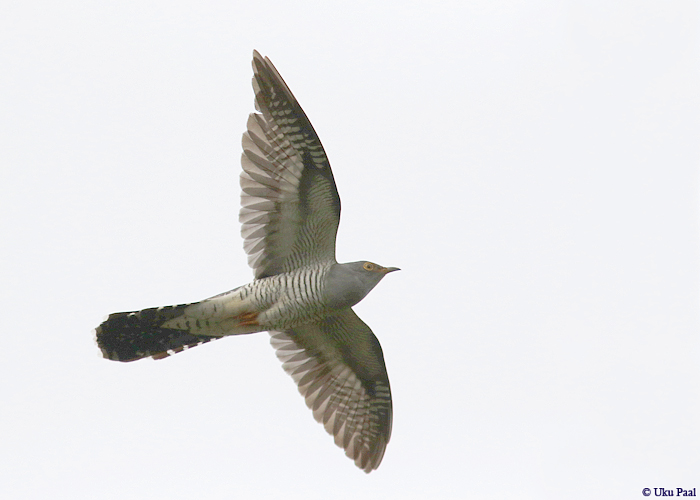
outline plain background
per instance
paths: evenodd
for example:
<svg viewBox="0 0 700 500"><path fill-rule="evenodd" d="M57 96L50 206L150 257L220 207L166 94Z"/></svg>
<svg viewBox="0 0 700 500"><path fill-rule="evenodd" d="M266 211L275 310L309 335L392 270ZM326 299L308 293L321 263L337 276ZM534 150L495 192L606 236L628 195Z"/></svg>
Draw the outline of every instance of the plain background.
<svg viewBox="0 0 700 500"><path fill-rule="evenodd" d="M0 497L9 499L454 498L642 498L642 488L700 488L700 404L698 182L700 122L700 17L696 1L462 1L456 2L20 1L5 0L0 8L0 254L2 325L0 332ZM382 342L394 395L394 432L380 469L367 476L348 460L310 413L272 351L267 334L223 339L164 360L122 364L101 359L92 331L109 313L200 300L251 280L237 222L240 137L253 106L250 59L254 47L272 59L312 121L330 157L344 208L337 245L339 261L368 260L404 269L383 281L356 309Z"/></svg>

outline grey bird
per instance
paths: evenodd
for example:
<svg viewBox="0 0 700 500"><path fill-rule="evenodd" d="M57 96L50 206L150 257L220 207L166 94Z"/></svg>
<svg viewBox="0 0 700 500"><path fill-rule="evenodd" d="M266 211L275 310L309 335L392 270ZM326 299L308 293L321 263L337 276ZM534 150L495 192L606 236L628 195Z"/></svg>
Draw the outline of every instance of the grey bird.
<svg viewBox="0 0 700 500"><path fill-rule="evenodd" d="M381 347L373 332L352 310L387 274L399 269L363 261L340 264L335 259L335 244L340 212L340 201L326 153L308 118L271 61L254 51L253 58L255 105L257 112L250 114L242 141L241 206L239 217L248 261L254 272L255 281L199 302L112 314L96 329L96 341L106 359L126 362L148 357L158 359L225 336L269 331L272 344L286 372L292 376L314 416L358 467L368 473L379 466L390 438L392 423L392 402L389 382Z"/></svg>

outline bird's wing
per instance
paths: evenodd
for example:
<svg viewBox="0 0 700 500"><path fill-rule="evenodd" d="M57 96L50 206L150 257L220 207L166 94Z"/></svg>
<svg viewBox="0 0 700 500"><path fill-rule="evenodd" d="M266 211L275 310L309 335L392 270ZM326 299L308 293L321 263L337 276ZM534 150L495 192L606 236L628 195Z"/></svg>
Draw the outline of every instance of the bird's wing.
<svg viewBox="0 0 700 500"><path fill-rule="evenodd" d="M381 347L371 329L349 308L316 323L305 325L281 332L271 332L271 342L286 372L292 376L317 421L333 436L337 445L345 449L346 455L355 461L356 465L368 473L378 467L382 459L391 434L392 420L392 405L390 387Z"/></svg>
<svg viewBox="0 0 700 500"><path fill-rule="evenodd" d="M335 261L335 241L340 215L340 201L330 166L322 145L309 120L290 90L269 59L255 51L253 59L255 102L258 113L250 114L243 138L242 172L240 180L242 188L240 218L245 249L256 278L262 278L320 262Z"/></svg>

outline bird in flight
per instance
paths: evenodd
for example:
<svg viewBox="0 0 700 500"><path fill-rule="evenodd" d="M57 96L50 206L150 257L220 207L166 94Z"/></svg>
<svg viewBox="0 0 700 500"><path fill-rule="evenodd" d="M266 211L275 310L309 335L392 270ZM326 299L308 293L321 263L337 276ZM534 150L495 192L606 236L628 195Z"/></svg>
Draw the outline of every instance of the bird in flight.
<svg viewBox="0 0 700 500"><path fill-rule="evenodd" d="M270 332L272 345L286 372L291 375L314 416L358 467L368 473L379 466L391 435L392 405L390 386L381 347L373 332L352 310L387 274L399 269L364 261L339 264L335 257L335 245L340 213L340 200L326 153L307 116L270 60L254 51L253 64L256 113L250 114L242 141L241 206L239 217L245 250L255 278L252 282L200 302L111 314L96 330L96 341L106 359L125 362L146 358L160 359L221 337L265 331Z"/></svg>

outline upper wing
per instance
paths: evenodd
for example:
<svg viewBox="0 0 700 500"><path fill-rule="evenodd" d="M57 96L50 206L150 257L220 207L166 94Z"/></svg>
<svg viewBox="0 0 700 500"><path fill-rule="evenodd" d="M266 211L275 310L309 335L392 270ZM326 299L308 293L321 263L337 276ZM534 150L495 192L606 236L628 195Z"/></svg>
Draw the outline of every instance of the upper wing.
<svg viewBox="0 0 700 500"><path fill-rule="evenodd" d="M258 113L251 114L243 138L242 172L240 181L242 190L240 216L245 249L256 279L289 271L301 266L335 259L335 240L340 214L340 202L329 163L321 143L306 115L271 62L255 51L253 59L255 102Z"/></svg>
<svg viewBox="0 0 700 500"><path fill-rule="evenodd" d="M315 418L335 439L336 444L344 448L347 456L354 460L357 466L369 473L378 467L382 459L391 434L392 420L392 403L388 377L380 344L368 326L349 308L318 323L305 325L282 332L271 332L271 342L286 372L293 377Z"/></svg>

